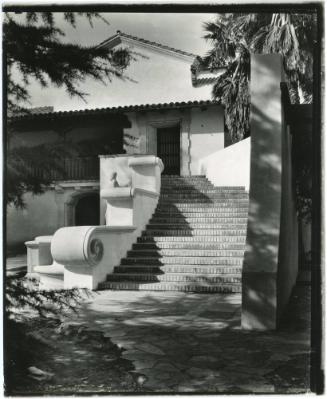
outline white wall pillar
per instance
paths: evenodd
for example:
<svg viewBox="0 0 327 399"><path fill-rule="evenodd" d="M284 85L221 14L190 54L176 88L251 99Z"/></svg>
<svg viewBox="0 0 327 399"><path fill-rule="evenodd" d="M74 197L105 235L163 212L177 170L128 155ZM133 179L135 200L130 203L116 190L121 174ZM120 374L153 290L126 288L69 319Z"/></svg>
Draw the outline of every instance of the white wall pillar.
<svg viewBox="0 0 327 399"><path fill-rule="evenodd" d="M250 117L251 135L251 161L249 207L246 248L243 267L242 284L242 327L246 329L275 329L277 322L277 278L280 229L282 174L282 144L283 122L280 83L283 77L282 66L282 59L280 55L272 54L268 55L251 55L251 113Z"/></svg>

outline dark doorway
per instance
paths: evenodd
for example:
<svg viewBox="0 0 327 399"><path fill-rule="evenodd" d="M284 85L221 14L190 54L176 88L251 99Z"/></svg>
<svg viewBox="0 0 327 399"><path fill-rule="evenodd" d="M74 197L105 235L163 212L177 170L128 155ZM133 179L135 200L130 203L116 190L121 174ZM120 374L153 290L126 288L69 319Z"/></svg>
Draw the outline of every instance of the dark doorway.
<svg viewBox="0 0 327 399"><path fill-rule="evenodd" d="M79 226L100 225L100 203L99 194L95 193L92 193L87 195L80 198L77 203L75 209L75 225Z"/></svg>
<svg viewBox="0 0 327 399"><path fill-rule="evenodd" d="M164 169L163 174L170 175L180 175L180 126L178 125L173 127L157 128L157 155L162 161L164 165Z"/></svg>

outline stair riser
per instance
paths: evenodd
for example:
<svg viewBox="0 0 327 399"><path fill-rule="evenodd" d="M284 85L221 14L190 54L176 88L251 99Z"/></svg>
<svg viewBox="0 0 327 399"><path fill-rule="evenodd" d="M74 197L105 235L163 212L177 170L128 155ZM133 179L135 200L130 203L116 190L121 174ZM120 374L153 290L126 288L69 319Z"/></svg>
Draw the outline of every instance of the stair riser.
<svg viewBox="0 0 327 399"><path fill-rule="evenodd" d="M204 187L161 187L161 195L176 195L197 194L203 195L210 194L216 194L223 193L227 194L232 193L237 193L242 194L247 193L243 190L226 189L214 188L207 186L208 187L202 186Z"/></svg>
<svg viewBox="0 0 327 399"><path fill-rule="evenodd" d="M189 237L216 236L238 236L243 237L246 233L245 229L241 230L241 229L232 230L226 229L214 229L208 232L204 230L172 230L166 231L168 230L148 230L143 232L141 236L148 237Z"/></svg>
<svg viewBox="0 0 327 399"><path fill-rule="evenodd" d="M237 285L223 286L210 286L212 287L201 286L175 285L172 283L147 283L143 284L133 283L107 282L100 284L99 289L122 290L128 290L151 291L178 291L185 292L218 293L237 293L241 292L241 286Z"/></svg>
<svg viewBox="0 0 327 399"><path fill-rule="evenodd" d="M241 224L230 224L226 222L225 223L215 224L194 224L194 227L190 224L186 225L182 225L174 224L176 225L169 224L163 225L155 224L151 224L147 225L147 231L150 232L154 230L173 231L183 231L187 234L192 234L200 231L207 230L203 232L209 234L213 233L217 230L221 230L236 229L242 230L246 229L247 225L245 223Z"/></svg>
<svg viewBox="0 0 327 399"><path fill-rule="evenodd" d="M222 192L226 190L231 191L241 192L245 192L245 190L233 190L217 188L212 185L209 183L195 183L197 182L190 184L179 184L181 185L176 184L172 185L173 184L161 184L161 188L160 192L162 193L166 193L167 191L171 192L172 191L176 193L178 192L189 191L199 191L214 190Z"/></svg>
<svg viewBox="0 0 327 399"><path fill-rule="evenodd" d="M179 185L172 186L166 185L161 185L161 193L165 194L168 192L167 191L175 193L193 192L197 192L197 187L201 187L207 192L224 192L228 193L232 192L232 193L236 192L241 193L247 192L243 189L239 189L231 187L227 188L217 187L215 187L209 184L205 185L199 185L195 186Z"/></svg>
<svg viewBox="0 0 327 399"><path fill-rule="evenodd" d="M228 243L224 244L218 243L211 244L205 243L196 243L198 242L190 243L178 243L170 242L166 243L164 242L160 242L155 244L151 243L141 243L133 244L133 250L158 250L167 249L194 250L198 249L199 250L241 250L245 251L245 243Z"/></svg>
<svg viewBox="0 0 327 399"><path fill-rule="evenodd" d="M135 266L121 265L114 268L114 273L124 273L128 274L139 273L169 273L202 274L207 274L214 275L212 274L223 275L230 275L241 274L242 268L239 266L199 266L195 267L191 265L164 265L166 266L141 265Z"/></svg>
<svg viewBox="0 0 327 399"><path fill-rule="evenodd" d="M170 212L155 212L153 218L160 219L184 219L188 220L189 219L194 220L200 218L218 218L235 217L248 218L248 209L242 208L229 210L220 208L213 212L209 210L199 212L183 211L183 212L175 210L171 210Z"/></svg>
<svg viewBox="0 0 327 399"><path fill-rule="evenodd" d="M247 241L243 235L238 236L236 235L224 235L222 236L199 236L195 237L189 236L184 237L180 236L175 237L155 236L150 237L145 236L139 237L138 236L137 243L175 243L182 244L186 243L187 245L197 243L209 243L209 242L213 244L218 243L244 243Z"/></svg>
<svg viewBox="0 0 327 399"><path fill-rule="evenodd" d="M229 196L218 196L212 197L206 196L193 198L189 196L184 198L178 197L166 196L168 197L160 197L158 204L159 206L166 205L184 205L186 206L192 204L196 205L197 204L208 204L219 206L219 202L227 202L231 205L233 202L244 201L248 201L246 196L236 196L232 198Z"/></svg>
<svg viewBox="0 0 327 399"><path fill-rule="evenodd" d="M152 275L150 274L146 275L136 274L112 274L108 276L107 281L140 281L163 282L183 282L197 284L205 283L214 284L220 284L229 283L237 284L241 283L241 276L227 276L223 277L217 276L203 276L199 275L191 276L193 275L173 274Z"/></svg>
<svg viewBox="0 0 327 399"><path fill-rule="evenodd" d="M156 225L167 224L168 226L172 225L177 224L196 226L200 228L203 225L208 225L208 224L212 225L223 223L227 223L236 224L241 223L246 225L248 217L238 218L233 217L225 218L221 217L211 218L162 218L154 217L150 220L150 224Z"/></svg>
<svg viewBox="0 0 327 399"><path fill-rule="evenodd" d="M183 257L164 257L159 259L151 258L145 258L140 257L136 258L123 258L121 261L121 265L142 265L146 264L156 266L173 264L182 265L229 265L233 266L237 265L242 266L243 257L229 257L229 259L223 258L212 258L208 257L204 258L199 258L189 257L191 258Z"/></svg>
<svg viewBox="0 0 327 399"><path fill-rule="evenodd" d="M173 193L161 193L160 195L160 199L173 198L171 199L179 198L183 198L181 199L188 198L194 199L219 198L226 198L230 199L239 198L249 198L248 194L244 193L234 192L229 193L225 192L224 191L205 194L198 191L189 193L177 193L176 191Z"/></svg>
<svg viewBox="0 0 327 399"><path fill-rule="evenodd" d="M161 177L161 181L164 182L173 182L178 181L187 182L193 180L205 181L209 182L209 181L205 175L195 175L189 176L171 175L164 175L164 173Z"/></svg>
<svg viewBox="0 0 327 399"><path fill-rule="evenodd" d="M159 259L167 257L200 257L204 258L211 257L240 257L244 255L244 250L214 250L202 249L198 250L188 249L162 249L160 250L134 250L128 251L127 256L132 258L141 257L141 258L146 257L157 258Z"/></svg>
<svg viewBox="0 0 327 399"><path fill-rule="evenodd" d="M207 202L200 204L191 202L189 203L184 202L175 203L167 201L166 203L162 203L158 202L157 211L175 210L176 212L176 209L181 210L193 211L194 207L198 213L207 209L211 211L211 212L221 208L239 209L240 208L248 208L249 201L245 199L234 199L229 201L224 200L220 201L216 200L213 202Z"/></svg>

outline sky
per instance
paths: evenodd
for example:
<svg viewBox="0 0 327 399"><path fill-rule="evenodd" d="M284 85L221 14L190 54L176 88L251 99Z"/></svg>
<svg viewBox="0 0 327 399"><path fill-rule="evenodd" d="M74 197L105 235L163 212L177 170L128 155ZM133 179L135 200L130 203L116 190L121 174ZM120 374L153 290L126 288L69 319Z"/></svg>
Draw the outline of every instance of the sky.
<svg viewBox="0 0 327 399"><path fill-rule="evenodd" d="M204 38L203 23L214 19L215 14L159 13L100 13L109 22L109 26L100 20L95 21L93 29L85 18L78 17L76 30L64 21L59 12L55 17L56 25L66 33L66 40L84 45L95 45L115 34L118 29L125 33L143 38L196 54L203 55L209 50L210 44ZM63 105L63 109L69 109L92 108L78 98L71 98L66 94L64 89L50 88L42 88L37 84L30 84L29 91L31 95L31 103L29 106L36 107L53 105L54 98L60 98L60 101ZM88 103L92 104L92 97L88 96ZM58 99L55 105L55 110L58 110ZM79 88L83 89L82 84Z"/></svg>

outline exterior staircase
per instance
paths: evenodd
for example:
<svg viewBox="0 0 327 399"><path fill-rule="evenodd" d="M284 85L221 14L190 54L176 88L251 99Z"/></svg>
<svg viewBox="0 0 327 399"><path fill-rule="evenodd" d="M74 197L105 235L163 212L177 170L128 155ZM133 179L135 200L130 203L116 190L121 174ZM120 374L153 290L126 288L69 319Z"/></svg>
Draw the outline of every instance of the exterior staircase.
<svg viewBox="0 0 327 399"><path fill-rule="evenodd" d="M241 272L245 248L246 230L248 214L248 194L243 187L215 187L203 176L182 177L178 176L162 176L161 194L155 213L144 231L127 255L108 277L106 282L100 284L98 289L125 290L144 290L210 292L220 292L224 293L241 292Z"/></svg>

